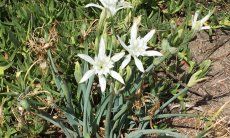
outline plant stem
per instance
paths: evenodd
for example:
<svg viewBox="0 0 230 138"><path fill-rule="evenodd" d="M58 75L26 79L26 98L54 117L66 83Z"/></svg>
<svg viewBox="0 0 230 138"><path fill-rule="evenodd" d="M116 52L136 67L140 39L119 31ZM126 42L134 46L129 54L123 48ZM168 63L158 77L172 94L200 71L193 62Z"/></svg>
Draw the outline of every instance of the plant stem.
<svg viewBox="0 0 230 138"><path fill-rule="evenodd" d="M185 88L175 95L165 103L155 112L154 116L155 116L167 106L173 101L178 98L178 96L182 95L180 94L184 94L188 91L188 87Z"/></svg>
<svg viewBox="0 0 230 138"><path fill-rule="evenodd" d="M106 116L105 129L105 138L109 138L110 136L110 130L111 116L113 104L114 99L115 95L114 91L113 89L109 98L108 108Z"/></svg>
<svg viewBox="0 0 230 138"><path fill-rule="evenodd" d="M100 36L102 35L100 35L103 31L105 27L106 29L107 25L106 21L107 17L107 10L105 9L103 9L101 13L99 21L96 32L95 46L94 50L97 51L95 53L96 55L99 51L98 52L99 46Z"/></svg>
<svg viewBox="0 0 230 138"><path fill-rule="evenodd" d="M92 85L93 84L94 76L92 76L89 80L86 91L84 97L84 106L83 121L83 136L85 137L89 135L88 132L88 127L86 126L89 126L87 119L87 115L90 113L87 113L88 103L89 105L90 101L89 98Z"/></svg>

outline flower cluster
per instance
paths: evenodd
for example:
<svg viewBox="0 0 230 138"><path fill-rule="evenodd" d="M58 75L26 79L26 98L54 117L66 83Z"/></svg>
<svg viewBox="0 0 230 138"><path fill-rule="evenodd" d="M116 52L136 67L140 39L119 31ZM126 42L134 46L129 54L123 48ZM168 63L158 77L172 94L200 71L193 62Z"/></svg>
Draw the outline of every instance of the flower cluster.
<svg viewBox="0 0 230 138"><path fill-rule="evenodd" d="M88 7L94 7L98 8L102 10L104 9L108 10L111 14L111 15L115 15L117 11L118 11L125 8L132 8L132 5L130 3L123 0L99 0L103 6L102 6L98 4L90 3L85 6Z"/></svg>
<svg viewBox="0 0 230 138"><path fill-rule="evenodd" d="M209 29L212 27L208 26L203 26L205 22L209 19L212 14L212 12L209 12L205 17L198 21L199 11L196 11L194 16L192 18L192 30L194 30L196 32L202 30Z"/></svg>
<svg viewBox="0 0 230 138"><path fill-rule="evenodd" d="M120 75L120 74L112 70L114 66L114 63L120 60L125 54L126 53L122 52L118 53L111 57L106 55L105 44L103 37L102 37L100 41L99 48L99 52L97 56L93 59L89 56L84 54L78 54L78 56L88 62L93 66L92 69L87 71L84 75L80 81L80 83L81 83L89 79L94 74L98 75L100 87L101 87L101 91L104 92L106 88L106 77L109 75L123 84L124 84L124 81ZM141 18L139 17L135 19L134 18L134 22L131 28L131 32L130 45L128 46L123 42L119 36L118 37L119 42L120 42L123 47L128 53L128 54L122 63L121 68L124 69L130 61L132 56L138 69L142 72L144 72L144 68L142 62L137 58L140 56L163 56L160 52L152 50L147 51L148 48L147 43L153 36L156 30L152 30L148 33L143 38L137 37L138 27Z"/></svg>
<svg viewBox="0 0 230 138"><path fill-rule="evenodd" d="M128 54L125 59L122 63L121 67L122 69L127 66L131 59L131 57L133 57L136 65L138 69L142 72L144 72L144 68L142 62L137 58L140 56L162 56L162 54L160 52L152 50L147 51L148 48L147 43L153 36L155 34L155 30L154 29L152 30L143 37L144 38L137 37L138 27L138 26L140 22L141 18L139 15L139 17L134 19L134 22L131 28L131 33L129 42L129 46L128 46L123 42L119 36L118 37L117 35L118 39L125 50L128 51Z"/></svg>
<svg viewBox="0 0 230 138"><path fill-rule="evenodd" d="M124 81L120 75L116 72L111 69L114 67L114 63L118 61L123 57L125 53L123 52L118 53L111 57L106 55L105 44L104 40L105 39L101 38L99 46L99 52L97 57L96 55L94 59L93 60L90 56L83 54L78 54L78 56L88 62L92 65L93 65L92 69L87 71L84 75L80 81L80 83L81 83L89 79L92 75L97 74L99 79L99 83L101 88L101 91L104 92L106 88L106 77L108 74L114 78L115 79L124 84Z"/></svg>
<svg viewBox="0 0 230 138"><path fill-rule="evenodd" d="M118 61L124 57L125 57L122 63L121 64L120 68L123 69L129 64L132 58L134 59L134 62L136 66L141 72L145 71L142 63L140 59L138 58L141 56L148 56L152 57L159 56L163 56L160 52L152 50L149 50L149 47L147 45L148 41L152 38L156 31L155 29L150 30L143 38L139 36L138 35L138 27L141 21L141 16L135 18L131 27L129 43L127 46L124 41L118 36L117 37L117 38L121 45L126 51L129 54L125 55L125 52L116 53L112 57L106 55L106 45L104 40L102 36L100 42L99 47L99 51L98 55L94 57L94 59L87 55L83 54L78 54L78 57L88 62L92 65L92 68L85 73L80 81L80 83L84 82L94 75L97 75L99 79L99 84L103 93L106 89L106 79L108 75L123 84L125 84L124 80L123 79L120 74L113 70L114 64ZM120 9L128 8L132 8L132 5L128 2L123 1L125 0L99 0L103 6L102 6L98 4L91 3L86 5L86 7L96 7L106 11L110 13L110 15L114 16ZM211 15L211 13L210 13L202 19L199 21L197 21L198 16L198 12L196 12L192 19L192 29L196 32L204 29L208 29L211 27L202 25L208 20Z"/></svg>

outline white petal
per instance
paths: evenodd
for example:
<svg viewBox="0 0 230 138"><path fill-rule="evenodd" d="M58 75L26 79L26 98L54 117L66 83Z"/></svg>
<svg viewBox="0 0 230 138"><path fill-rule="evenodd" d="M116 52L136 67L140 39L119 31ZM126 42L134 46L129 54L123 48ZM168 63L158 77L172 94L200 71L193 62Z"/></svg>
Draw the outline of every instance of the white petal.
<svg viewBox="0 0 230 138"><path fill-rule="evenodd" d="M101 57L105 57L105 42L102 36L100 42L99 47L99 51L98 56Z"/></svg>
<svg viewBox="0 0 230 138"><path fill-rule="evenodd" d="M209 26L204 26L200 28L202 29L200 30L204 30L212 28Z"/></svg>
<svg viewBox="0 0 230 138"><path fill-rule="evenodd" d="M88 70L84 75L80 81L79 83L81 83L87 80L93 75L95 74L94 70Z"/></svg>
<svg viewBox="0 0 230 138"><path fill-rule="evenodd" d="M105 7L109 6L105 3L107 2L103 2L107 0L99 0L104 7Z"/></svg>
<svg viewBox="0 0 230 138"><path fill-rule="evenodd" d="M121 9L128 8L133 8L131 4L129 2L121 1L120 1L117 6L120 7L115 10L117 11Z"/></svg>
<svg viewBox="0 0 230 138"><path fill-rule="evenodd" d="M85 54L78 54L77 56L83 59L91 64L94 64L94 60L89 56Z"/></svg>
<svg viewBox="0 0 230 138"><path fill-rule="evenodd" d="M106 88L106 78L102 75L100 75L99 78L99 84L101 88L101 91L104 92Z"/></svg>
<svg viewBox="0 0 230 138"><path fill-rule="evenodd" d="M124 80L123 79L120 75L120 74L114 71L111 71L110 74L113 78L117 80L123 84L124 84Z"/></svg>
<svg viewBox="0 0 230 138"><path fill-rule="evenodd" d="M196 11L195 14L192 19L192 26L195 26L196 23L199 15L199 11Z"/></svg>
<svg viewBox="0 0 230 138"><path fill-rule="evenodd" d="M137 67L141 72L144 72L144 68L142 62L136 57L134 57L134 60Z"/></svg>
<svg viewBox="0 0 230 138"><path fill-rule="evenodd" d="M152 38L156 31L155 30L154 28L153 30L152 30L147 34L143 37L145 38L142 38L144 42L145 43L146 43Z"/></svg>
<svg viewBox="0 0 230 138"><path fill-rule="evenodd" d="M112 16L116 14L117 10L115 8L117 7L109 6L108 8L110 12L112 15Z"/></svg>
<svg viewBox="0 0 230 138"><path fill-rule="evenodd" d="M129 2L123 1L125 0L120 0L120 2L118 2L118 7L131 8L133 8L131 3Z"/></svg>
<svg viewBox="0 0 230 138"><path fill-rule="evenodd" d="M124 60L121 65L121 69L123 69L127 66L131 59L131 55L129 53L129 56L128 54Z"/></svg>
<svg viewBox="0 0 230 138"><path fill-rule="evenodd" d="M202 23L200 24L203 24L209 19L212 14L210 11L208 15L207 15L203 18L202 18L200 22Z"/></svg>
<svg viewBox="0 0 230 138"><path fill-rule="evenodd" d="M126 45L123 41L118 35L117 37L120 43L125 50L129 51L128 47Z"/></svg>
<svg viewBox="0 0 230 138"><path fill-rule="evenodd" d="M110 59L114 62L116 62L120 60L125 54L124 52L119 52L121 53L117 53Z"/></svg>
<svg viewBox="0 0 230 138"><path fill-rule="evenodd" d="M152 50L148 51L145 51L144 55L147 56L163 56L160 52Z"/></svg>
<svg viewBox="0 0 230 138"><path fill-rule="evenodd" d="M86 8L91 7L95 7L101 9L103 9L103 7L97 4L91 3L90 3L85 6Z"/></svg>
<svg viewBox="0 0 230 138"><path fill-rule="evenodd" d="M134 22L131 28L130 37L130 42L132 42L136 40L137 36L138 27L138 23L134 21Z"/></svg>

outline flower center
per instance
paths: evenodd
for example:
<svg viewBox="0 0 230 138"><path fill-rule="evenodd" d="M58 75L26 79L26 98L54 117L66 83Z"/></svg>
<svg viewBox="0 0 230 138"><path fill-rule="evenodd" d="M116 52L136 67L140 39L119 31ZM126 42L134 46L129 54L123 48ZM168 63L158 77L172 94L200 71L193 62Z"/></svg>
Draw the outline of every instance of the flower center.
<svg viewBox="0 0 230 138"><path fill-rule="evenodd" d="M131 42L131 46L129 47L130 49L131 54L137 56L137 57L141 55L143 55L143 53L144 53L146 49L144 43L139 39L138 39L133 42Z"/></svg>
<svg viewBox="0 0 230 138"><path fill-rule="evenodd" d="M110 71L110 69L114 67L113 63L110 59L109 57L99 58L100 57L95 57L95 64L93 66L94 69L96 74L101 75L107 75Z"/></svg>

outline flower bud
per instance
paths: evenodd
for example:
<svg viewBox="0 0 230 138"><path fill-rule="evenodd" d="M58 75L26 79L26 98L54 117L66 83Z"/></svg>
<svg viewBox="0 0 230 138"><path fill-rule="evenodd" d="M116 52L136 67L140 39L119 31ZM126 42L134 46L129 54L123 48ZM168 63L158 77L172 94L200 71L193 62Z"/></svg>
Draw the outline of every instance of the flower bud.
<svg viewBox="0 0 230 138"><path fill-rule="evenodd" d="M4 68L2 67L0 67L0 76L3 76L4 74Z"/></svg>
<svg viewBox="0 0 230 138"><path fill-rule="evenodd" d="M99 22L98 31L99 33L102 29L106 19L107 15L107 10L105 9L103 9L101 14L100 17Z"/></svg>
<svg viewBox="0 0 230 138"><path fill-rule="evenodd" d="M28 100L24 99L20 101L20 103L21 107L27 110L31 109L30 108L30 103L29 105Z"/></svg>
<svg viewBox="0 0 230 138"><path fill-rule="evenodd" d="M128 67L127 65L126 70L126 74L125 81L127 82L130 78L132 74L132 70L129 65Z"/></svg>
<svg viewBox="0 0 230 138"><path fill-rule="evenodd" d="M79 61L75 62L75 68L74 75L77 82L79 83L82 77L82 72L81 67L79 62L77 62Z"/></svg>

